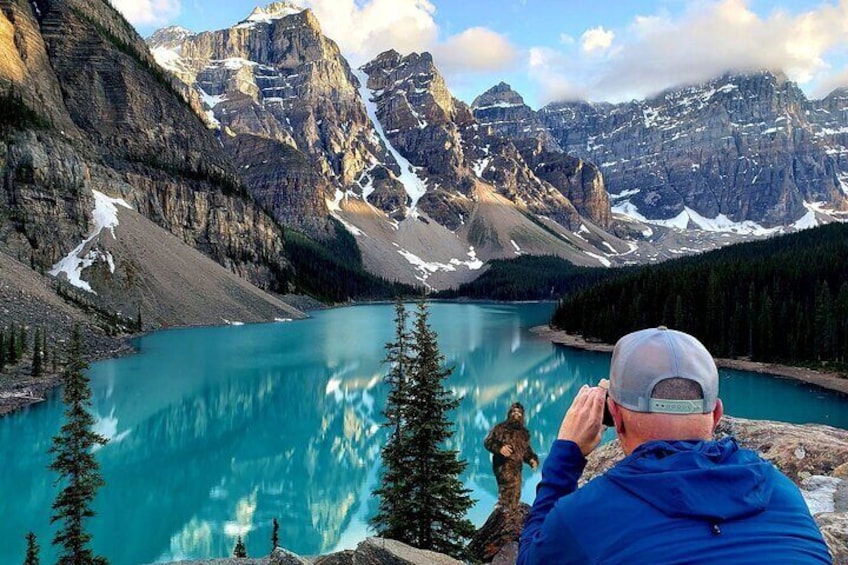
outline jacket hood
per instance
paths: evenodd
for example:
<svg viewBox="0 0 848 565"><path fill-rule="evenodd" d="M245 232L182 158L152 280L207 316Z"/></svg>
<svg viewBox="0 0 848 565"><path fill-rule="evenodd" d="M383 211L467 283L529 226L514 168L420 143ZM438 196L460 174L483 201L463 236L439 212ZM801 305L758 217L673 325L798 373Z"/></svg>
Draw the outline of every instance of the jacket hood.
<svg viewBox="0 0 848 565"><path fill-rule="evenodd" d="M742 450L731 437L718 441L654 441L643 444L604 475L617 485L670 517L686 517L717 522L745 517L760 513L765 509L772 495L773 486L767 478L772 466L749 450Z"/></svg>

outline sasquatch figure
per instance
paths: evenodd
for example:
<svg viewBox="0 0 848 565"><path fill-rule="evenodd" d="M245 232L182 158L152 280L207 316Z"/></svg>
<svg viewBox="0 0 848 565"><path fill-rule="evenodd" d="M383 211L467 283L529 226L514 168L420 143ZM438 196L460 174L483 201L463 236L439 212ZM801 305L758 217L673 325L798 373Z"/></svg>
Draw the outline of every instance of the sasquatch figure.
<svg viewBox="0 0 848 565"><path fill-rule="evenodd" d="M513 403L508 412L506 420L497 424L490 432L484 441L484 445L487 450L493 453L493 470L497 481L499 493L499 504L506 508L518 506L520 499L523 462L535 469L538 465L538 457L530 445L530 435L528 430L525 426L525 414L523 406L519 403Z"/></svg>

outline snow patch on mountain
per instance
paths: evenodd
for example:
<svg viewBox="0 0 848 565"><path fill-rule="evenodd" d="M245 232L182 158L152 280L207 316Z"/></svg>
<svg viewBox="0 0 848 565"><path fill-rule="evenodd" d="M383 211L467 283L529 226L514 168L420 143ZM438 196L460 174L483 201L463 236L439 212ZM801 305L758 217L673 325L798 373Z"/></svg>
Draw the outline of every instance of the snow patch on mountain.
<svg viewBox="0 0 848 565"><path fill-rule="evenodd" d="M298 14L303 11L303 8L294 5L287 2L277 2L264 7L256 7L250 15L243 21L234 27L239 28L252 28L259 24L271 24L274 20L278 20L294 14Z"/></svg>
<svg viewBox="0 0 848 565"><path fill-rule="evenodd" d="M450 259L448 263L442 263L434 261L427 261L415 254L403 248L398 248L398 253L404 257L413 267L418 273L416 279L425 284L430 275L437 272L455 272L458 267L465 267L470 270L478 270L482 268L484 264L481 260L477 258L475 249L472 245L467 253L469 260L463 260L454 258Z"/></svg>
<svg viewBox="0 0 848 565"><path fill-rule="evenodd" d="M410 210L415 210L418 201L426 192L426 184L416 173L417 168L412 165L391 143L386 135L377 115L377 104L372 100L373 92L367 88L368 75L363 71L358 69L353 72L360 84L359 93L366 108L367 114L377 134L399 166L401 171L399 179L411 200Z"/></svg>
<svg viewBox="0 0 848 565"><path fill-rule="evenodd" d="M644 216L633 203L627 200L612 207L613 213L620 214L643 223L650 224L683 231L689 227L690 223L700 230L719 233L731 233L743 235L766 236L773 235L781 231L781 227L771 228L766 228L752 221L735 222L723 214L719 214L714 218L708 218L686 206L677 216L665 219L650 219Z"/></svg>
<svg viewBox="0 0 848 565"><path fill-rule="evenodd" d="M103 229L109 229L114 240L115 236L114 228L119 226L117 206L133 209L122 199L109 197L98 191L92 190L95 201L95 207L92 213L94 223L94 227L89 235L75 248L69 254L54 265L49 274L57 278L63 272L71 285L96 295L97 294L86 281L82 280L82 271L91 266L99 259L109 264L110 272L114 273L115 267L113 258L110 253L92 249L81 258L80 255L88 244L100 235Z"/></svg>
<svg viewBox="0 0 848 565"><path fill-rule="evenodd" d="M602 256L588 251L584 251L585 254L597 260L605 267L611 267L612 264L610 260Z"/></svg>
<svg viewBox="0 0 848 565"><path fill-rule="evenodd" d="M160 46L153 49L151 52L154 58L159 65L165 69L175 73L183 72L186 71L186 66L181 56L181 45L172 49Z"/></svg>

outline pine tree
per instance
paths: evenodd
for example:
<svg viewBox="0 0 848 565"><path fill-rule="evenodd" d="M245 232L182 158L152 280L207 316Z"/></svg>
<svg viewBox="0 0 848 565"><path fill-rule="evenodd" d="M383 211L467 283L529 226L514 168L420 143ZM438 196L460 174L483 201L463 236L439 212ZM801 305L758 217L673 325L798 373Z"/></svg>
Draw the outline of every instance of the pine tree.
<svg viewBox="0 0 848 565"><path fill-rule="evenodd" d="M5 331L2 329L0 329L0 371L5 367L7 360L7 355L5 339Z"/></svg>
<svg viewBox="0 0 848 565"><path fill-rule="evenodd" d="M467 463L458 458L458 452L448 447L454 433L447 413L459 406L459 401L443 384L453 369L443 368L444 358L439 352L436 333L429 327L427 306L422 302L418 306L413 328L411 347L414 353L414 361L410 370L404 416L409 435L408 448L412 458L407 470L407 478L411 485L406 522L413 546L463 558L465 553L464 540L474 534L474 527L465 516L473 502L459 478Z"/></svg>
<svg viewBox="0 0 848 565"><path fill-rule="evenodd" d="M33 532L29 532L26 536L27 546L26 556L23 565L40 565L39 552L39 548L35 534Z"/></svg>
<svg viewBox="0 0 848 565"><path fill-rule="evenodd" d="M383 470L381 485L372 493L380 499L378 513L371 519L371 523L379 536L407 543L414 542L413 534L410 530L408 516L412 510L409 506L412 485L408 479L408 471L411 460L409 449L409 430L406 424L405 408L408 401L409 373L414 360L411 356L410 337L407 328L407 313L402 301L398 299L395 306L395 340L385 344L386 354L384 361L390 368L385 378L385 383L390 387L385 408L383 413L386 419L384 426L388 428L390 435L382 450L382 462Z"/></svg>
<svg viewBox="0 0 848 565"><path fill-rule="evenodd" d="M233 553L233 557L238 558L244 558L248 557L245 545L242 540L241 536L238 536L237 542L234 548Z"/></svg>
<svg viewBox="0 0 848 565"><path fill-rule="evenodd" d="M32 376L38 377L42 375L43 369L43 354L41 332L40 328L36 328L34 336L34 339L32 355L32 368L31 372Z"/></svg>
<svg viewBox="0 0 848 565"><path fill-rule="evenodd" d="M272 534L272 551L278 547L279 547L279 524L277 519L273 517Z"/></svg>
<svg viewBox="0 0 848 565"><path fill-rule="evenodd" d="M92 536L85 531L84 522L95 514L90 507L98 490L104 483L99 471L99 465L92 452L93 446L106 444L107 439L92 431L94 419L88 410L91 406L91 395L88 378L84 372L88 365L82 358L82 343L79 328L74 328L71 340L68 361L63 374L64 388L63 396L65 422L59 432L53 439L53 444L49 451L55 457L49 467L59 475L58 481L64 483L64 487L59 493L52 506L54 512L50 523L61 522L62 526L53 538L53 544L59 546L59 565L103 565L108 562L103 557L95 556L89 545Z"/></svg>
<svg viewBox="0 0 848 565"><path fill-rule="evenodd" d="M18 350L17 359L20 359L24 356L22 355L28 352L27 333L26 326L22 325L20 328L20 333L18 343Z"/></svg>

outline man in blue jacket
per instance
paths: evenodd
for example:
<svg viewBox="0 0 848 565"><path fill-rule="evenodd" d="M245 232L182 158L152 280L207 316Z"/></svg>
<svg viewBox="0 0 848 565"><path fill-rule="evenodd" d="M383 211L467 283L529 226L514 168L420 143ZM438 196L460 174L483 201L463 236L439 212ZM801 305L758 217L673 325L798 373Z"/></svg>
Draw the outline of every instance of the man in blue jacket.
<svg viewBox="0 0 848 565"><path fill-rule="evenodd" d="M627 334L617 343L612 356L607 404L626 459L578 490L577 485L588 456L600 442L606 392L605 388L583 386L565 415L556 440L544 465L535 500L521 536L517 565L585 563L754 563L831 563L828 549L797 487L777 469L751 451L739 447L733 439L712 440L714 430L723 413L718 394L718 372L711 355L698 340L686 334L661 327Z"/></svg>

